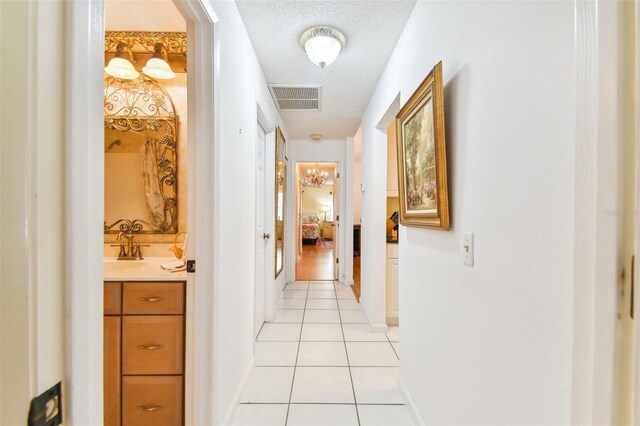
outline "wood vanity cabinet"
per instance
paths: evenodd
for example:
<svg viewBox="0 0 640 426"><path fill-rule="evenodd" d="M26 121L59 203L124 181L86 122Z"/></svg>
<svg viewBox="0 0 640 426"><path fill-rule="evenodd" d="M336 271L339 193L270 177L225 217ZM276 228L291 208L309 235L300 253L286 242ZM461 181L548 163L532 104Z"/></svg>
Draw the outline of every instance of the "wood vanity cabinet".
<svg viewBox="0 0 640 426"><path fill-rule="evenodd" d="M184 424L184 363L185 321L184 317L185 295L185 282L104 282L104 424L110 426L130 426L134 425L175 426Z"/></svg>

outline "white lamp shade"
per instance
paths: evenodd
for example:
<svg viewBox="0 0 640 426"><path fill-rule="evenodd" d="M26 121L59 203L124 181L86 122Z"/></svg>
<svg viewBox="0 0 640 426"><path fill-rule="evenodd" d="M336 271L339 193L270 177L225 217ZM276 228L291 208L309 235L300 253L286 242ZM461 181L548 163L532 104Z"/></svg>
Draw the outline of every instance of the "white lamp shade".
<svg viewBox="0 0 640 426"><path fill-rule="evenodd" d="M327 205L323 205L322 207L322 211L325 212L326 212L330 211L330 207Z"/></svg>
<svg viewBox="0 0 640 426"><path fill-rule="evenodd" d="M338 56L342 49L341 43L335 38L327 36L314 36L305 43L304 48L307 55L311 61L322 68L332 63Z"/></svg>
<svg viewBox="0 0 640 426"><path fill-rule="evenodd" d="M122 79L131 80L139 77L139 73L135 69L133 65L128 60L121 58L115 58L111 59L107 67L104 69L106 73L114 77Z"/></svg>
<svg viewBox="0 0 640 426"><path fill-rule="evenodd" d="M168 63L162 59L156 58L152 58L148 60L146 65L142 71L147 75L159 79L171 79L175 77L175 73L171 69Z"/></svg>

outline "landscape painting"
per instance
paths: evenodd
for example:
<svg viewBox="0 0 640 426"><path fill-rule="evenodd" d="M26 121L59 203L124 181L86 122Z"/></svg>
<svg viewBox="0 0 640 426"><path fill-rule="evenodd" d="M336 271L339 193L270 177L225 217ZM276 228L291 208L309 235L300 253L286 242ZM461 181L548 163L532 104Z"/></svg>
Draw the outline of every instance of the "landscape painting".
<svg viewBox="0 0 640 426"><path fill-rule="evenodd" d="M444 96L442 74L442 63L440 62L432 70L396 116L398 160L398 172L400 207L400 224L406 226L426 227L449 231L449 216L446 151L444 123Z"/></svg>
<svg viewBox="0 0 640 426"><path fill-rule="evenodd" d="M418 212L437 215L437 184L435 154L435 145L433 115L433 104L430 96L421 108L407 122L404 126L405 163L406 209L410 212Z"/></svg>

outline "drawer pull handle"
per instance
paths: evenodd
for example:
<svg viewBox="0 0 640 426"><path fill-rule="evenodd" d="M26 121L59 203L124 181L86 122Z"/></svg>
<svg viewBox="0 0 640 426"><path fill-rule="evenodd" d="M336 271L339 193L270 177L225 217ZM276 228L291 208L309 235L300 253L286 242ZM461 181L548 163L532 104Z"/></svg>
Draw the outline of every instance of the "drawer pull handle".
<svg viewBox="0 0 640 426"><path fill-rule="evenodd" d="M163 298L159 297L141 297L137 299L144 302L158 302L163 300Z"/></svg>
<svg viewBox="0 0 640 426"><path fill-rule="evenodd" d="M164 345L138 345L137 348L143 350L156 350L160 349L164 347Z"/></svg>
<svg viewBox="0 0 640 426"><path fill-rule="evenodd" d="M143 411L150 412L154 412L159 410L163 408L163 406L153 404L151 405L143 405L136 407L139 409Z"/></svg>

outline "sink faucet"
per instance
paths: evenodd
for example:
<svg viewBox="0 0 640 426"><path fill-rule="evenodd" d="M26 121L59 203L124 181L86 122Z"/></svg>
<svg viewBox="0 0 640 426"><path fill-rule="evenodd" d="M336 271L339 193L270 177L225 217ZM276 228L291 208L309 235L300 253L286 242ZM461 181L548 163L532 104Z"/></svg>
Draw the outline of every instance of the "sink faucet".
<svg viewBox="0 0 640 426"><path fill-rule="evenodd" d="M120 247L119 254L117 260L143 260L140 243L135 244L133 243L134 235L133 233L120 231L115 239L120 240L123 236L127 239L127 243L122 243L113 247Z"/></svg>
<svg viewBox="0 0 640 426"><path fill-rule="evenodd" d="M133 233L129 232L130 233L125 233L121 231L122 232L119 232L116 239L120 240L124 234L127 240L127 244L125 253L125 257L132 257L133 251L133 241L134 237ZM125 244L121 244L121 254L122 252Z"/></svg>

